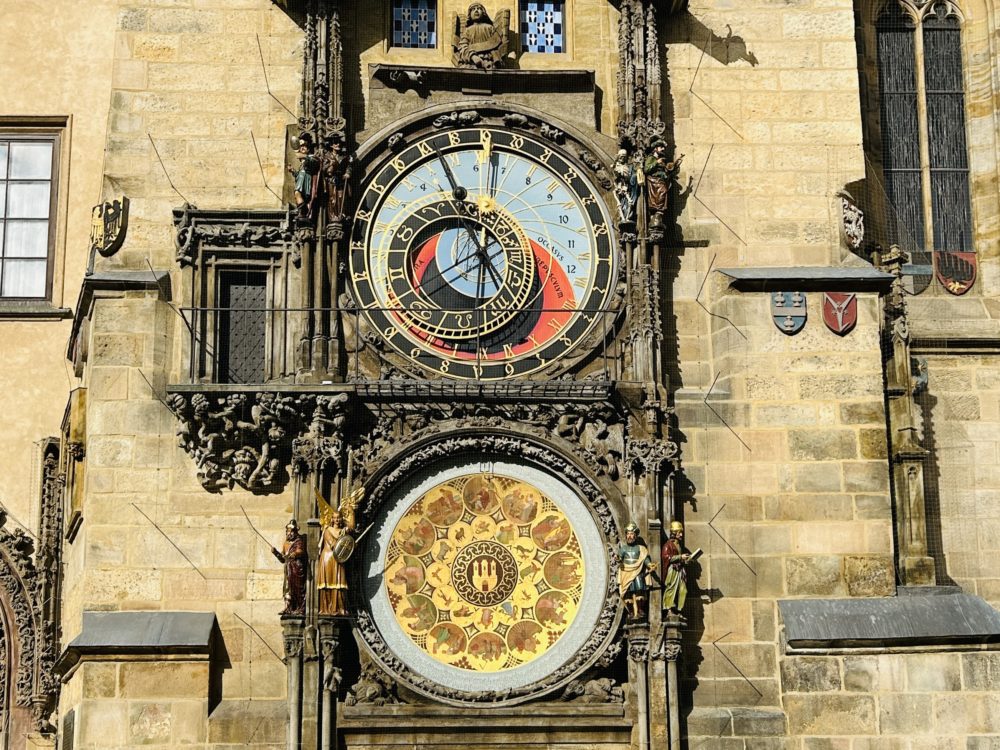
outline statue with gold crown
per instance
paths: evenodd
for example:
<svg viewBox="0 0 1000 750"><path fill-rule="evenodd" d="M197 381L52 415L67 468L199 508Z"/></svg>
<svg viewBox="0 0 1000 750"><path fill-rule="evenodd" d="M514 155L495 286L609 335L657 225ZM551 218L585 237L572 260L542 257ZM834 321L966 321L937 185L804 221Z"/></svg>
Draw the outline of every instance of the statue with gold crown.
<svg viewBox="0 0 1000 750"><path fill-rule="evenodd" d="M356 509L364 495L364 488L358 488L340 502L338 508L334 508L316 491L319 506L321 531L316 573L316 587L319 593L319 615L347 616L346 599L347 583L345 565L353 553L355 544L354 533L356 526Z"/></svg>

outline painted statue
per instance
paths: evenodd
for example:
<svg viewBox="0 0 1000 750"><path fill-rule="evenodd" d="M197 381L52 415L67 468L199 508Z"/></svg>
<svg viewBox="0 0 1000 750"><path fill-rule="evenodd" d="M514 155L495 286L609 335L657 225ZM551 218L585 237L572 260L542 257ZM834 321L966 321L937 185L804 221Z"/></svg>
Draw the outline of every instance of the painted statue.
<svg viewBox="0 0 1000 750"><path fill-rule="evenodd" d="M299 161L297 168L289 167L289 171L294 175L295 180L294 191L297 210L300 218L311 218L316 198L319 192L319 183L320 161L315 152L315 144L312 137L309 133L303 133L293 141Z"/></svg>
<svg viewBox="0 0 1000 750"><path fill-rule="evenodd" d="M661 140L656 140L652 146L651 152L647 156L644 166L644 177L646 189L647 203L650 213L650 223L652 227L663 228L664 216L668 208L670 187L680 168L682 157L672 162L667 159L667 144Z"/></svg>
<svg viewBox="0 0 1000 750"><path fill-rule="evenodd" d="M509 50L510 26L511 14L510 10L498 11L496 23L490 18L484 5L480 3L473 3L469 7L464 20L459 15L456 18L454 63L459 67L485 70L489 71L501 66Z"/></svg>
<svg viewBox="0 0 1000 750"><path fill-rule="evenodd" d="M344 205L352 170L353 160L342 140L332 140L324 153L322 171L327 199L327 215L329 219L336 219L344 215Z"/></svg>
<svg viewBox="0 0 1000 750"><path fill-rule="evenodd" d="M663 611L675 615L679 615L683 609L686 599L687 591L686 576L686 565L692 559L692 555L686 551L683 545L684 526L680 521L671 521L669 528L669 537L663 544L661 550L661 571L664 588L662 602Z"/></svg>
<svg viewBox="0 0 1000 750"><path fill-rule="evenodd" d="M636 208L641 191L641 187L635 164L630 159L626 150L621 148L618 152L613 168L615 185L614 192L619 215L619 222L629 224L636 222Z"/></svg>
<svg viewBox="0 0 1000 750"><path fill-rule="evenodd" d="M293 518L286 526L286 536L281 551L273 547L271 549L273 555L284 564L284 600L285 608L282 612L283 615L305 615L305 599L308 556L305 538L300 534L297 521Z"/></svg>
<svg viewBox="0 0 1000 750"><path fill-rule="evenodd" d="M632 621L638 621L645 618L651 576L655 576L655 565L650 557L647 547L639 542L638 527L632 522L625 527L625 540L619 547L618 552L620 560L619 579L619 593L626 607L628 619Z"/></svg>
<svg viewBox="0 0 1000 750"><path fill-rule="evenodd" d="M348 614L346 603L347 581L345 565L354 549L353 535L356 526L355 511L364 491L361 487L341 501L338 509L334 509L319 496L321 530L316 573L316 587L319 594L318 614L323 615L344 616Z"/></svg>

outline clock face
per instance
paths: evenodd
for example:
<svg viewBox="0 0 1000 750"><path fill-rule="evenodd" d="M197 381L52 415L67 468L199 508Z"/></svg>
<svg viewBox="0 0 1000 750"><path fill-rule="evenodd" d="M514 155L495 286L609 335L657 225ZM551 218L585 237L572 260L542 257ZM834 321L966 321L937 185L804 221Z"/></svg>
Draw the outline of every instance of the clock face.
<svg viewBox="0 0 1000 750"><path fill-rule="evenodd" d="M485 467L477 460L456 459L425 468L389 493L367 536L360 566L362 590L379 634L390 651L414 673L460 695L489 690L526 690L575 660L591 637L604 610L610 577L606 543L583 499L558 476L516 461L498 460Z"/></svg>
<svg viewBox="0 0 1000 750"><path fill-rule="evenodd" d="M373 326L394 349L425 368L450 377L489 380L530 373L548 365L578 344L594 327L613 325L606 312L616 273L610 218L604 201L582 172L550 145L523 133L489 128L470 128L432 134L410 144L374 173L360 201L352 237L349 272L357 298Z"/></svg>

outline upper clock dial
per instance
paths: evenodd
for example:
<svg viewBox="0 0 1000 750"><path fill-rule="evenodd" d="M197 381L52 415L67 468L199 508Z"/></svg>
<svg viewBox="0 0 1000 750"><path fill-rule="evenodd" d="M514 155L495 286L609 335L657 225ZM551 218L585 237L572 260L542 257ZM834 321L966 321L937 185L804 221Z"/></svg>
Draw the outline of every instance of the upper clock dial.
<svg viewBox="0 0 1000 750"><path fill-rule="evenodd" d="M553 147L522 133L488 128L469 128L427 136L406 147L376 172L362 196L352 238L350 272L359 303L388 344L423 367L451 377L490 380L530 373L552 362L577 344L595 326L612 324L601 320L615 279L612 227L604 201L584 175Z"/></svg>

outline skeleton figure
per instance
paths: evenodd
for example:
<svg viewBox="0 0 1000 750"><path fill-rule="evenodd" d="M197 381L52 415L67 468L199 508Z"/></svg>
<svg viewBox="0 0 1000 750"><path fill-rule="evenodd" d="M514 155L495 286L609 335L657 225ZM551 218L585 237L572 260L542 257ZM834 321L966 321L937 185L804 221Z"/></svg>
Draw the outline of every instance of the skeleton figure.
<svg viewBox="0 0 1000 750"><path fill-rule="evenodd" d="M509 31L511 14L509 10L498 11L496 23L490 18L484 5L480 3L474 3L469 6L464 22L460 16L456 16L455 39L454 45L455 53L453 57L455 63L458 67L479 69L489 71L501 66L509 50Z"/></svg>

